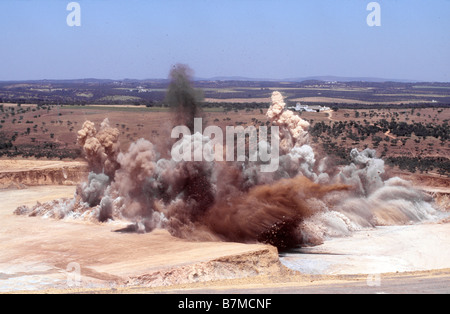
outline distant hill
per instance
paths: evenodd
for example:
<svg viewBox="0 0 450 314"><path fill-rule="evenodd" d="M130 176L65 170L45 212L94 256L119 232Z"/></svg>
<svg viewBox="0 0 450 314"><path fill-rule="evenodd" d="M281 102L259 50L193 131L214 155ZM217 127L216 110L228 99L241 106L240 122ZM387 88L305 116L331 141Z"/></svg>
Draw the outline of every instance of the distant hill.
<svg viewBox="0 0 450 314"><path fill-rule="evenodd" d="M415 80L397 79L391 79L371 77L352 77L330 76L311 76L309 77L298 78L294 78L284 79L287 81L299 82L307 80L331 81L344 82L352 82L356 81L371 82L399 82L408 83L419 82Z"/></svg>
<svg viewBox="0 0 450 314"><path fill-rule="evenodd" d="M255 82L260 81L280 81L280 80L265 78L254 78L239 76L215 76L217 77L205 78L194 78L194 80L199 81L251 81Z"/></svg>
<svg viewBox="0 0 450 314"><path fill-rule="evenodd" d="M329 76L314 76L290 78L279 79L267 78L255 78L240 76L219 76L208 78L194 77L194 81L237 81L260 82L301 82L305 81L346 82L368 82L381 83L386 82L409 83L423 82L424 81L400 79L390 79L371 77L344 77L327 75ZM169 79L156 78L138 79L125 78L116 80L110 79L82 78L84 79L53 79L31 80L22 80L0 81L0 83L39 83L43 84L48 83L59 84L63 83L74 84L106 84L114 82L135 83L147 83L145 82L154 83L168 83Z"/></svg>
<svg viewBox="0 0 450 314"><path fill-rule="evenodd" d="M286 78L282 79L260 78L254 78L239 76L220 76L208 78L195 78L196 81L275 81L277 82L282 81L291 82L314 81L322 81L331 82L335 81L340 82L378 82L396 82L409 83L418 82L417 80L395 79L391 79L371 77L349 77L333 76L329 75L327 76L310 76L306 77Z"/></svg>

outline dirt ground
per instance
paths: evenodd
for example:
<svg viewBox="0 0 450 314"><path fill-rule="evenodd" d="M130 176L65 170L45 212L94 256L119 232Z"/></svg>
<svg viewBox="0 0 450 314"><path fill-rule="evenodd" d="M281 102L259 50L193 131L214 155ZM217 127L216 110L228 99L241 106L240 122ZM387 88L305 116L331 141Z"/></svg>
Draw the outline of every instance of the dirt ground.
<svg viewBox="0 0 450 314"><path fill-rule="evenodd" d="M60 220L38 217L18 216L13 214L14 209L21 205L33 206L37 201L43 202L64 197L72 197L75 191L75 185L39 185L0 189L0 292L99 293L350 293L365 292L369 293L450 292L450 252L447 244L450 237L450 224L445 220L425 225L379 228L358 233L348 238L333 239L320 246L279 255L275 248L267 245L217 242L191 242L173 237L163 229L144 234L122 232L127 222L94 223L68 219ZM3 172L31 169L50 169L69 167L66 162L14 161L3 161Z"/></svg>
<svg viewBox="0 0 450 314"><path fill-rule="evenodd" d="M21 204L28 205L64 197L71 197L75 191L75 186L39 186L22 189L0 191L0 231L0 292L71 288L67 283L67 277L73 274L70 270L73 265L78 266L80 276L75 287L84 289L128 285L143 285L147 286L162 285L256 275L279 271L281 267L275 248L261 244L248 245L235 243L189 242L173 237L164 230L160 230L144 234L120 232L126 224L120 222L100 224L95 224L78 221L45 219L40 217L17 216L13 214L14 209ZM235 268L234 262L240 265Z"/></svg>
<svg viewBox="0 0 450 314"><path fill-rule="evenodd" d="M171 129L180 122L175 121L167 108L145 108L138 106L56 106L45 109L32 105L20 109L16 106L10 105L15 109L16 115L8 114L2 115L2 130L5 134L5 139L11 138L16 134L15 140L11 140L11 144L19 149L34 151L42 150L45 145L51 144L60 149L74 150L79 148L76 140L78 131L86 120L93 121L98 129L103 119L108 118L111 126L119 129L121 150L126 151L131 143L142 137L149 140L158 147L158 151L165 157L168 149L167 144L170 139ZM373 125L383 119L390 121L395 118L396 123L404 122L408 124L416 123L438 125L442 125L450 119L450 110L441 108L391 109L380 109L375 107L371 109L340 109L335 112L301 112L301 117L313 125L320 122L332 125L338 121L357 122L361 125ZM450 147L438 139L431 136L424 137L414 135L396 138L394 134L379 132L375 135L383 138L378 149L380 155L384 146L388 147L387 156L434 157L447 157L450 152ZM225 126L258 126L263 125L268 121L265 113L269 105L270 99L252 99L267 104L266 108L244 109L237 106L232 111L225 111L221 107L211 108L206 108L203 117L204 125L217 125L225 130ZM355 141L343 133L339 137L329 139L339 147L364 149L366 147L373 148L373 136L368 136L363 140ZM313 148L320 154L325 137L320 137L317 143L312 143Z"/></svg>

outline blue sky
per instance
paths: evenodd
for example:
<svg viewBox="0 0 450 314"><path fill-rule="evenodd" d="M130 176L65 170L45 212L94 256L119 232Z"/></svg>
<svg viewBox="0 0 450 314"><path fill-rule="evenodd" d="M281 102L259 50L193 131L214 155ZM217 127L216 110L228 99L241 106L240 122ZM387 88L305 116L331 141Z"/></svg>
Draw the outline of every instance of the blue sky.
<svg viewBox="0 0 450 314"><path fill-rule="evenodd" d="M278 79L322 75L332 75L354 77L374 77L431 81L450 81L450 0L393 0L377 1L381 8L381 26L368 27L366 20L368 0L148 0L79 0L81 11L81 26L69 27L66 22L68 0L0 0L0 80L99 78L122 79L166 78L172 65L178 63L188 64L194 71L196 77L235 76Z"/></svg>

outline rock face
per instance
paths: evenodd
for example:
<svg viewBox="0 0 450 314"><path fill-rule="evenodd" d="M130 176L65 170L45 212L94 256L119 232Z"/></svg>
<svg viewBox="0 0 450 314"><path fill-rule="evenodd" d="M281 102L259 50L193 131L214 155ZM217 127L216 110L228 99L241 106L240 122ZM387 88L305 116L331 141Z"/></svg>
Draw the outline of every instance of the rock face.
<svg viewBox="0 0 450 314"><path fill-rule="evenodd" d="M261 249L253 250L249 249L249 251L241 254L228 255L197 263L162 269L136 276L130 276L126 284L134 286L146 286L150 287L165 286L181 284L229 279L246 278L261 275L277 275L288 271L279 261L277 249L271 246L267 246Z"/></svg>
<svg viewBox="0 0 450 314"><path fill-rule="evenodd" d="M22 188L27 186L50 185L75 185L86 177L88 173L88 169L86 164L82 162L70 162L48 161L36 161L20 160L12 161L0 160L0 188Z"/></svg>

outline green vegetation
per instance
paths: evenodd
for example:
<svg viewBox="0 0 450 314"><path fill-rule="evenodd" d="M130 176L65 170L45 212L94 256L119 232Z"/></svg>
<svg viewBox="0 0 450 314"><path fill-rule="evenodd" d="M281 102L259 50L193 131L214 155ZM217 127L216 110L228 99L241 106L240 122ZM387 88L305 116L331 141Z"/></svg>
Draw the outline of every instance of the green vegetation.
<svg viewBox="0 0 450 314"><path fill-rule="evenodd" d="M349 151L354 147L362 149L368 147L377 149L380 155L390 165L412 172L420 171L421 173L433 171L450 177L450 158L441 149L448 151L448 142L450 138L450 127L448 119L440 119L439 115L443 112L443 108L438 109L434 108L435 116L428 115L427 119L431 119L434 122L406 122L399 119L408 120L415 116L422 116L420 110L397 111L383 113L384 118L377 119L379 114L375 110L360 112L355 110L353 114L356 120L330 121L311 121L310 133L313 143L319 143L326 154L335 157L337 164L349 164ZM356 119L370 116L370 122L366 120ZM345 113L343 117L350 117L350 113ZM390 121L385 117L390 116Z"/></svg>
<svg viewBox="0 0 450 314"><path fill-rule="evenodd" d="M269 98L274 90L280 90L287 99L293 99L304 98L309 99L318 98L321 103L346 107L351 106L360 106L366 104L413 104L437 105L450 104L450 83L410 83L388 82L329 82L312 80L299 82L254 81L205 81L194 81L194 88L202 91L205 99L215 99L219 100L236 99ZM0 82L0 103L18 103L84 105L90 104L111 105L126 104L162 107L166 99L166 92L170 84L170 80L116 80L92 80L40 81L20 82Z"/></svg>
<svg viewBox="0 0 450 314"><path fill-rule="evenodd" d="M310 132L312 144L317 146L325 154L334 156L336 164L348 164L350 151L354 146L359 149L374 148L388 164L410 171L431 172L449 176L449 137L450 83L408 83L386 82L382 83L305 81L301 82L205 81L194 81L193 91L202 90L205 101L199 103L203 112L207 113L211 120L218 124L253 125L267 125L267 120L263 117L273 90L281 90L289 107L296 105L295 99L321 99L326 102L300 102L305 105L326 105L332 108L332 113L299 113L311 123ZM166 96L170 80L149 80L145 81L127 80L122 81L102 80L76 80L72 81L35 81L24 84L16 82L0 82L0 156L17 157L78 158L81 152L76 145L76 132L81 126L71 118L71 113L78 117L86 115L121 112L125 114L148 114L168 112L170 101ZM142 125L132 127L121 122L117 126L128 141L136 140L144 129ZM149 136L159 136L158 128L147 129ZM12 102L18 105L7 105Z"/></svg>

